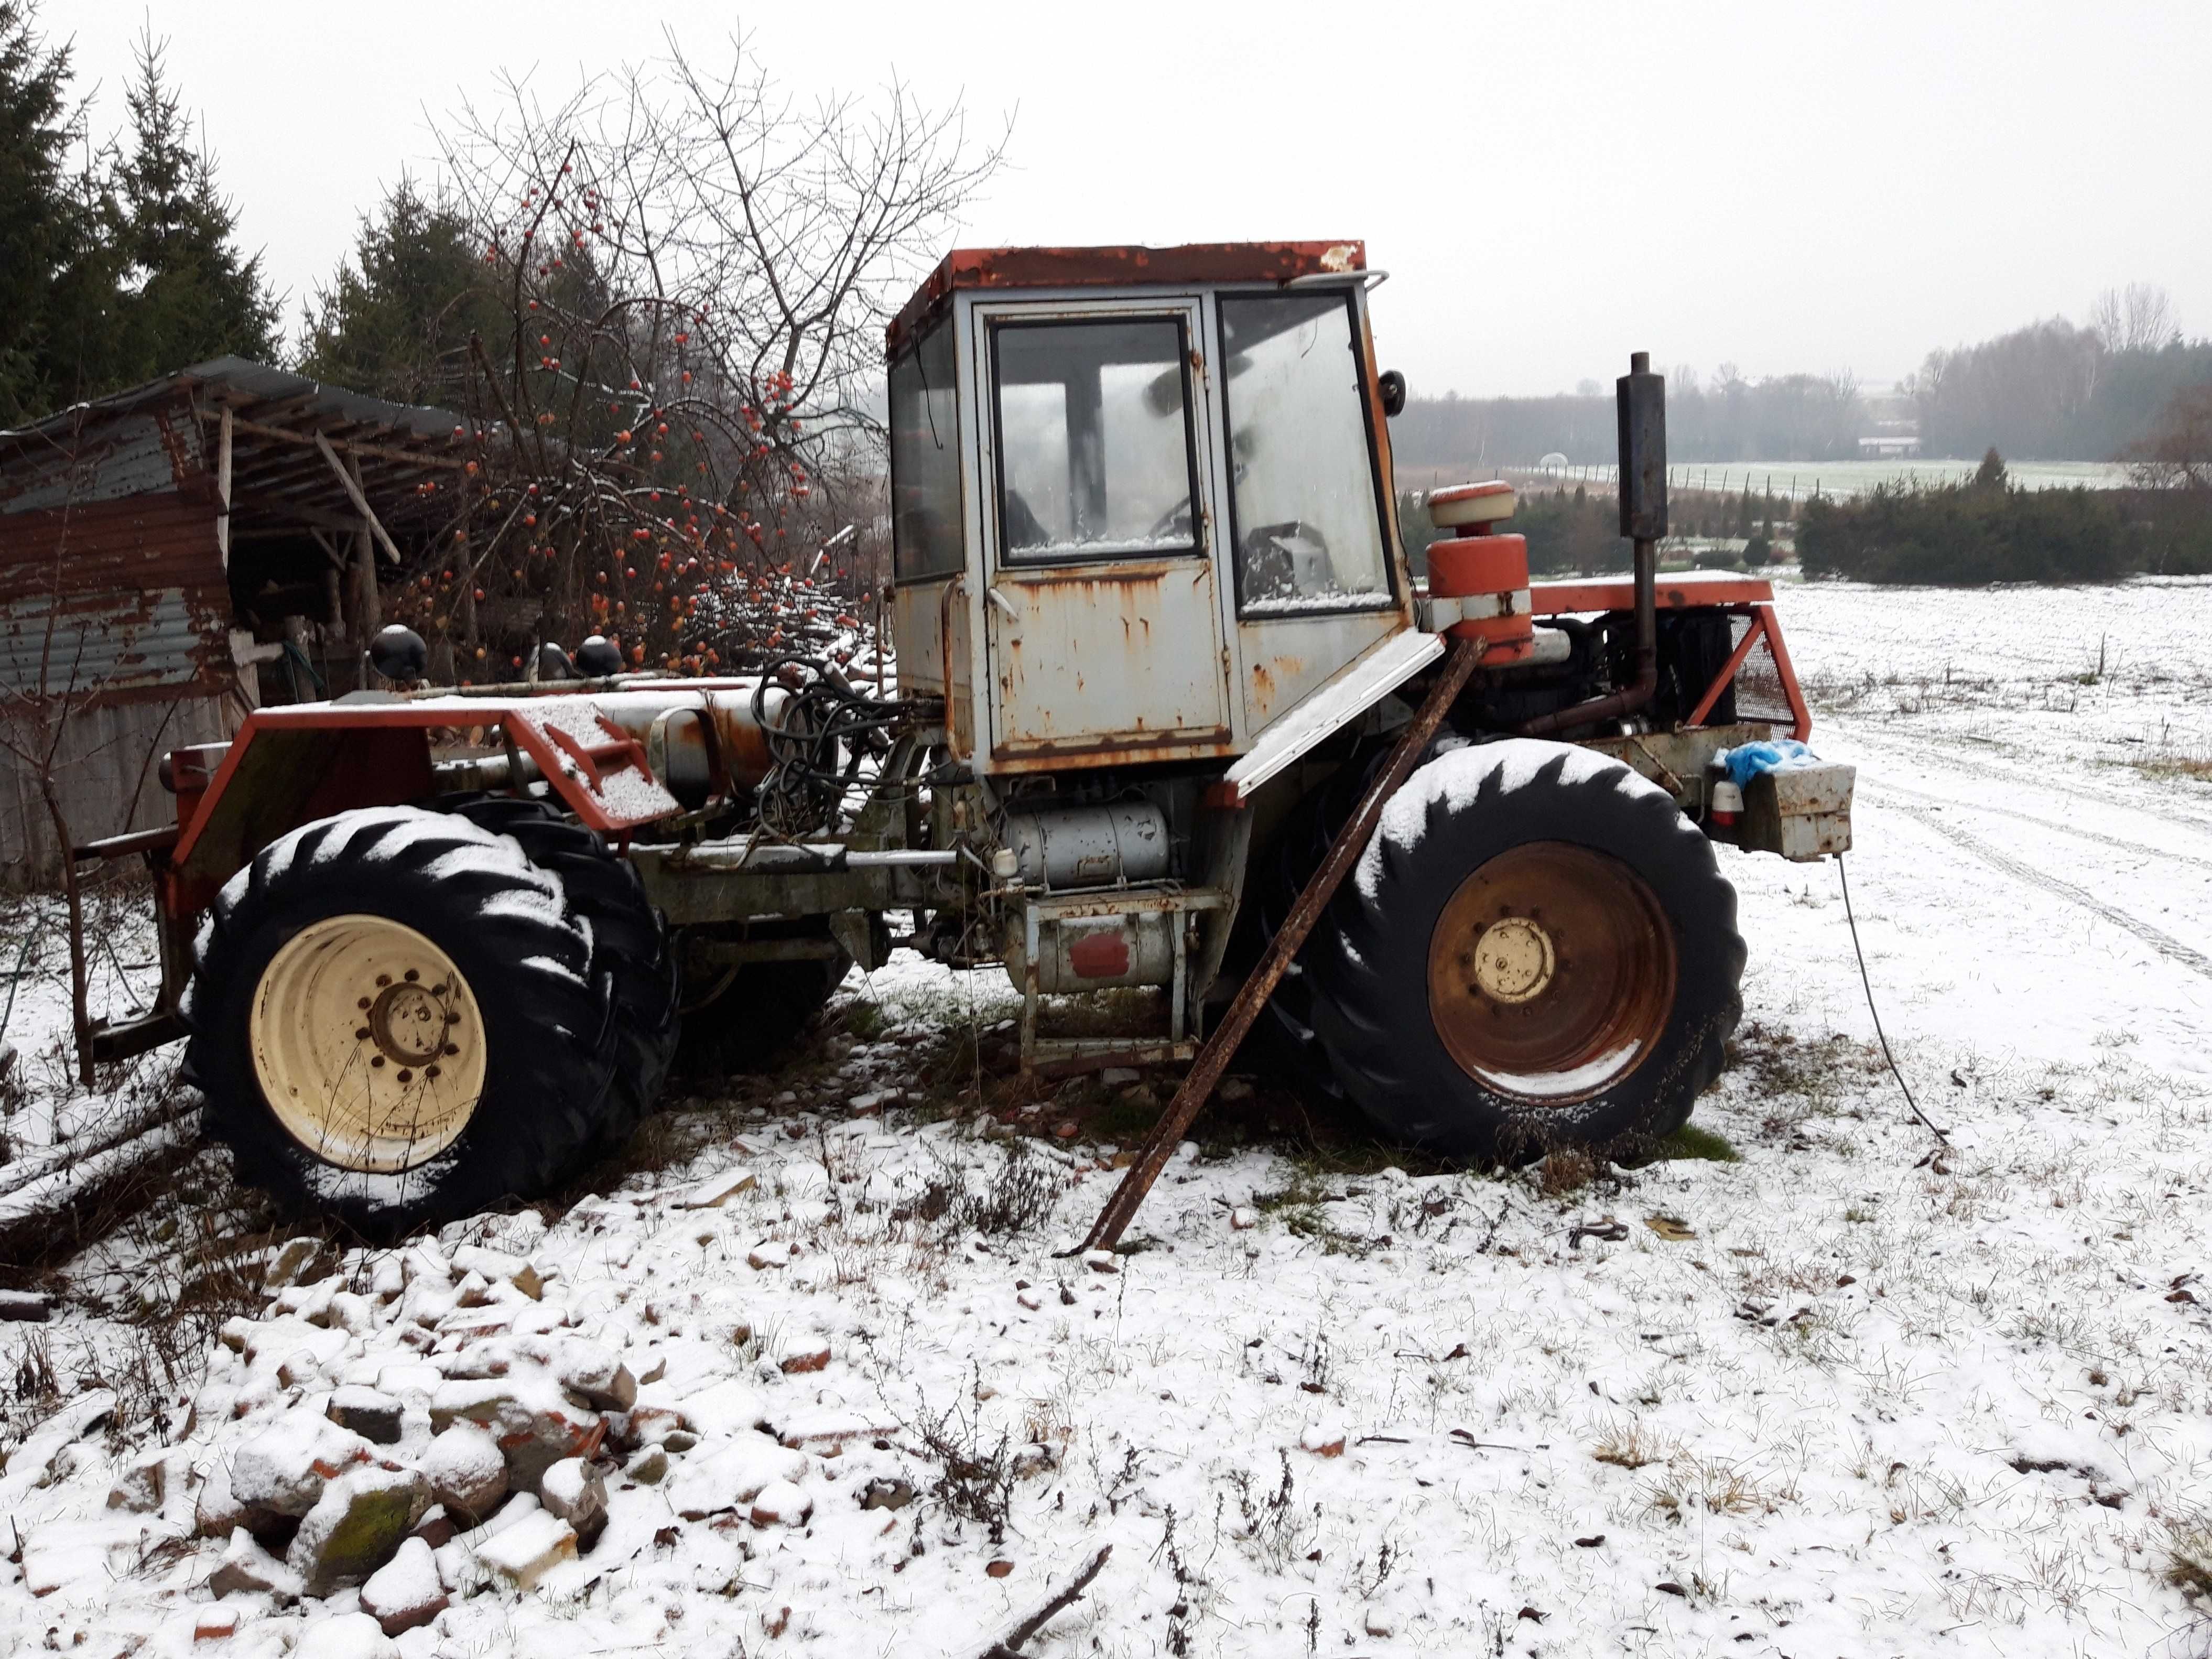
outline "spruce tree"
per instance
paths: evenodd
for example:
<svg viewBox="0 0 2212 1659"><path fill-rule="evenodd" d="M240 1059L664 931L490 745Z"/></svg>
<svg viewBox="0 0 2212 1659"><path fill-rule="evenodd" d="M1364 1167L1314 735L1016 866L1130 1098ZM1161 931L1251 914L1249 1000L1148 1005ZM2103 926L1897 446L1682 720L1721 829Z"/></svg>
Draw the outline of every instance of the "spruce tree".
<svg viewBox="0 0 2212 1659"><path fill-rule="evenodd" d="M94 391L99 375L82 373L80 346L101 336L113 301L113 277L100 242L96 186L70 175L68 152L71 134L69 86L72 71L67 46L49 48L36 31L36 0L0 0L0 425L18 425Z"/></svg>
<svg viewBox="0 0 2212 1659"><path fill-rule="evenodd" d="M299 370L319 380L404 403L433 403L457 399L467 380L466 349L471 331L478 331L495 353L507 347L513 319L493 289L464 216L449 205L426 198L404 176L372 216L363 215L355 250L310 301Z"/></svg>
<svg viewBox="0 0 2212 1659"><path fill-rule="evenodd" d="M148 34L138 44L138 76L127 94L131 149L114 163L112 240L126 265L129 297L123 309L114 379L122 383L147 379L228 353L269 362L279 353L279 306L263 277L260 256L243 257L235 244L236 215L216 188L213 159L195 142L192 124L163 75L162 46Z"/></svg>

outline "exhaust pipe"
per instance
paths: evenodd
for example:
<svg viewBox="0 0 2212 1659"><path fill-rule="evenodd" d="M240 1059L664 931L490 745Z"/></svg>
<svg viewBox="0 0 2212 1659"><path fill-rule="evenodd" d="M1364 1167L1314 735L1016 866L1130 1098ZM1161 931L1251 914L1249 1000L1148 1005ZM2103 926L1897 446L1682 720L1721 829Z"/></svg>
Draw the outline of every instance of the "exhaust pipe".
<svg viewBox="0 0 2212 1659"><path fill-rule="evenodd" d="M1667 532L1664 377L1650 372L1648 351L1632 353L1631 373L1617 380L1620 534L1632 540L1636 638L1634 680L1622 690L1530 720L1516 729L1520 736L1541 736L1570 727L1626 715L1649 705L1657 684L1656 586L1658 542Z"/></svg>

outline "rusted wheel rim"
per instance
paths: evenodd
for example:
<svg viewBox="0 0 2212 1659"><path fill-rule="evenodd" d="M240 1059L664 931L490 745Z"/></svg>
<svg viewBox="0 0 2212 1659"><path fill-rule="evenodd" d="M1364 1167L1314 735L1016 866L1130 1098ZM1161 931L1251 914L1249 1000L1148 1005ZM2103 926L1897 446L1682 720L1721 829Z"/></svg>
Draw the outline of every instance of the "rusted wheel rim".
<svg viewBox="0 0 2212 1659"><path fill-rule="evenodd" d="M1429 1002L1433 1027L1452 1058L1473 1079L1499 1094L1547 1106L1565 1105L1600 1094L1632 1073L1656 1048L1674 1004L1678 968L1674 933L1650 886L1618 859L1569 842L1536 842L1518 846L1486 861L1463 881L1437 918L1429 947Z"/></svg>
<svg viewBox="0 0 2212 1659"><path fill-rule="evenodd" d="M383 916L353 913L325 918L301 930L279 949L262 974L249 1016L249 1048L263 1096L287 1133L325 1162L362 1173L393 1173L416 1167L448 1148L466 1127L482 1095L486 1076L486 1046L482 1016L467 981L442 950L421 933Z"/></svg>

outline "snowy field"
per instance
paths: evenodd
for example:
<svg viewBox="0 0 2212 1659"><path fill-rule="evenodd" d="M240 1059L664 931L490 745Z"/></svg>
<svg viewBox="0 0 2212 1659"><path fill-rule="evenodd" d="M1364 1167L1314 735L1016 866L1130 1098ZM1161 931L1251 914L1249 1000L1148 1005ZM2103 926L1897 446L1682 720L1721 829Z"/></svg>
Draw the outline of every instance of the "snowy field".
<svg viewBox="0 0 2212 1659"><path fill-rule="evenodd" d="M2212 1585L2212 1295L2204 1281L2212 1140L2212 584L2139 581L2118 589L1976 592L1791 586L1783 618L1816 707L1815 747L1860 767L1850 889L1874 988L1903 1073L1948 1145L1914 1121L1875 1048L1836 871L1726 853L1751 953L1735 1064L1694 1119L1726 1146L1590 1182L1443 1174L1269 1130L1268 1092L1203 1120L1108 1268L1063 1259L1116 1179L1110 1129L1144 1105L1085 1086L1025 1115L908 1109L1008 1065L1003 975L955 975L907 959L842 993L830 1027L787 1075L654 1121L664 1152L568 1207L481 1219L393 1253L291 1249L276 1278L300 1279L202 1348L215 1291L164 1260L211 1210L208 1156L183 1166L174 1200L58 1274L52 1322L0 1325L0 1391L15 1389L0 1504L0 1652L316 1654L385 1652L376 1625L450 1603L393 1641L401 1655L817 1652L975 1659L1112 1547L1089 1592L1019 1646L1037 1659L1088 1655L2187 1655L2212 1650L2186 1588ZM516 1444L599 1454L606 1517L594 1547L565 1559L561 1519L595 1502L573 1465L472 1531L453 1504L366 1588L310 1597L242 1530L253 1497L311 1509L302 1538L373 1491L459 1492L472 1419ZM9 1029L37 1078L60 1006L34 995ZM24 1157L52 1135L21 1091L3 1122ZM379 1440L312 1428L332 1405ZM245 1283L285 1240L256 1237Z"/></svg>

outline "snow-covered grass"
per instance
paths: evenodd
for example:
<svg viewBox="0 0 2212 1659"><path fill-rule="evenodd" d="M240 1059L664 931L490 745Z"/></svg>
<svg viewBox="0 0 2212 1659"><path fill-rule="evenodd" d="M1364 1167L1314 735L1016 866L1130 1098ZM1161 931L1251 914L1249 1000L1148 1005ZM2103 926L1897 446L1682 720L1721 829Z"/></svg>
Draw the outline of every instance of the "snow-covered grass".
<svg viewBox="0 0 2212 1659"><path fill-rule="evenodd" d="M980 1654L1111 1543L1092 1589L1024 1647L1029 1654L2182 1654L2212 1649L2188 1595L2212 1585L2212 1344L2203 1253L2212 1153L2212 784L2164 761L2212 755L2212 585L2138 582L2115 590L1921 593L1807 585L1784 596L1792 654L1819 697L1817 749L1861 766L1850 897L1890 1042L1943 1145L1911 1118L1874 1041L1835 870L1727 854L1752 952L1734 1066L1698 1109L1699 1152L1628 1170L1455 1175L1267 1129L1298 1114L1269 1092L1212 1113L1160 1183L1112 1273L1062 1257L1118 1177L1102 1132L1133 1135L1148 1104L1085 1085L1009 1125L962 1107L963 1087L1006 1068L1004 976L952 975L907 958L845 989L832 1026L791 1072L660 1119L646 1164L564 1211L482 1218L447 1233L530 1256L548 1279L528 1316L617 1350L659 1402L699 1420L677 1472L715 1451L733 1389L806 1454L805 1523L677 1516L665 1486L611 1477L611 1521L599 1546L526 1592L482 1589L398 1641L407 1655L526 1650ZM184 1651L225 1541L192 1540L191 1482L280 1412L462 1344L412 1288L359 1320L318 1372L283 1386L228 1350L168 1397L169 1422L35 1442L0 1473L3 1506L51 1595L0 1566L0 1648ZM37 1355L68 1400L105 1351L82 1299L44 1327L0 1326L0 1384ZM229 1650L276 1652L356 1603L344 1593L287 1608L244 1595ZM169 1499L146 1513L104 1507L120 1468L161 1440L179 1445ZM64 1285L114 1311L161 1245L73 1265ZM677 1206L740 1164L757 1182L717 1208ZM356 1253L326 1265L368 1293L386 1256ZM778 1361L826 1342L827 1366L787 1372Z"/></svg>

